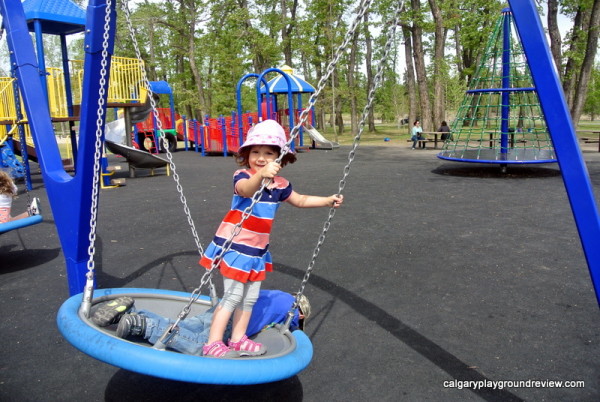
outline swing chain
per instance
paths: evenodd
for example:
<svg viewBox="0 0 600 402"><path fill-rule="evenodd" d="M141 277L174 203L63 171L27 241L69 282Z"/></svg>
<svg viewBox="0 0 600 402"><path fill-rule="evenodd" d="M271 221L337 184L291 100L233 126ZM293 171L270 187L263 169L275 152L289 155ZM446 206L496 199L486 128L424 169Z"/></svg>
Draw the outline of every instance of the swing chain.
<svg viewBox="0 0 600 402"><path fill-rule="evenodd" d="M372 0L363 0L360 4L356 15L349 30L347 31L343 41L337 48L333 58L328 64L325 75L322 76L317 85L317 88L314 93L310 96L307 107L304 108L301 113L296 124L290 132L290 138L285 145L277 161L280 164L284 156L288 153L291 148L291 145L295 140L299 134L299 129L306 121L310 112L314 106L318 97L325 87L329 78L335 70L336 66L348 45L353 38L356 30L359 24L369 7Z"/></svg>
<svg viewBox="0 0 600 402"><path fill-rule="evenodd" d="M25 129L23 122L23 112L21 106L20 92L17 85L13 85L13 90L15 105L15 109L17 121L13 129L17 128L16 129L19 134L19 140L21 143L21 149L27 149ZM29 166L24 164L25 168L24 186L27 198L28 209L31 205L31 198L27 184L27 177ZM17 80L16 76L17 75L13 74L14 79Z"/></svg>
<svg viewBox="0 0 600 402"><path fill-rule="evenodd" d="M166 136L162 127L162 122L159 117L146 69L142 69L142 74L143 84L147 91L154 119L157 124L163 147L165 150L180 199L183 205L190 229L194 238L199 256L203 255L204 251L202 246L189 208L187 202L173 158ZM187 317L191 309L192 304L196 302L200 296L201 288L211 280L210 276L205 280L207 276L205 272L202 278L201 285L193 290L187 303L180 312L175 322L167 329L156 343L154 348L161 350L165 348L168 341L177 329L179 322ZM127 1L121 1L121 8L124 12L128 28L138 61L142 59L141 53L133 25L131 19L131 14Z"/></svg>
<svg viewBox="0 0 600 402"><path fill-rule="evenodd" d="M88 236L89 240L88 255L86 282L81 309L85 316L89 315L93 295L94 283L94 271L95 265L94 261L97 219L99 192L100 165L102 146L102 140L104 124L105 107L105 98L107 83L109 47L112 0L107 0L104 20L102 49L97 111L95 139L95 147L93 171L93 177L91 203L90 231Z"/></svg>
<svg viewBox="0 0 600 402"><path fill-rule="evenodd" d="M145 68L142 68L142 76L143 84L147 91L154 119L158 127L159 134L162 145L165 150L174 181L175 181L177 190L179 194L180 200L183 205L189 226L196 244L199 255L203 255L204 251L202 246L189 208L187 202L176 166L173 160L173 156L169 148L169 144L162 126L162 122L158 114L156 102L153 96L148 76ZM121 7L125 14L126 21L137 59L142 60L141 52L139 46L131 19L131 14L128 6L127 1L121 1Z"/></svg>
<svg viewBox="0 0 600 402"><path fill-rule="evenodd" d="M263 180L260 188L254 194L251 199L251 203L242 213L240 221L233 227L230 235L221 247L220 251L214 258L210 267L204 274L201 279L199 286L194 290L193 294L199 294L201 289L210 281L215 268L219 265L223 257L231 248L233 244L233 239L241 232L243 223L250 217L254 207L258 202L262 193L272 180ZM351 30L347 33L343 44L338 47L336 56L329 64L326 75L319 81L319 88L313 95L309 101L309 109L313 106L316 100L316 96L322 91L329 77L332 73L335 65L341 57L343 51L350 41L359 23L372 0L362 0L359 12L353 22ZM291 144L298 135L300 125L306 121L308 113L305 109L300 116L300 124L297 124L292 130L290 139L284 146L279 157L275 162L280 163L283 158L291 149ZM186 308L189 308L195 300L192 295ZM176 325L172 325L165 333L162 338L166 338L170 329L174 329ZM184 313L182 309L180 316Z"/></svg>
<svg viewBox="0 0 600 402"><path fill-rule="evenodd" d="M382 81L385 65L390 53L399 21L400 10L403 8L404 0L397 3L394 20L387 34L387 39L382 57L378 66L379 67L368 95L367 102L363 109L358 132L354 138L352 148L348 155L348 161L343 170L343 175L339 182L338 194L342 194L346 184L347 177L349 176L351 165L354 160L364 129L366 120L371 109L375 96L375 92L380 86ZM299 301L304 291L316 263L317 258L324 243L333 218L336 210L332 205L316 245L302 281L294 303L289 312L285 323L282 327L282 331L289 329L295 310L299 305Z"/></svg>

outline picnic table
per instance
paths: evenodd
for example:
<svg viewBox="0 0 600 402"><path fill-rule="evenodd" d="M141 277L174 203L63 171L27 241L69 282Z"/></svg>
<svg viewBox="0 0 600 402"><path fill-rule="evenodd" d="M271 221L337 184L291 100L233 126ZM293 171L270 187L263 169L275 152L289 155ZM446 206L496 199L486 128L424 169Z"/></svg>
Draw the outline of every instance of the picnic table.
<svg viewBox="0 0 600 402"><path fill-rule="evenodd" d="M589 130L580 130L576 132L579 133L595 135L599 135L597 139L595 139L587 137L581 137L580 139L586 143L597 143L599 144L598 148L598 152L600 152L600 131L596 131L592 130L588 131Z"/></svg>

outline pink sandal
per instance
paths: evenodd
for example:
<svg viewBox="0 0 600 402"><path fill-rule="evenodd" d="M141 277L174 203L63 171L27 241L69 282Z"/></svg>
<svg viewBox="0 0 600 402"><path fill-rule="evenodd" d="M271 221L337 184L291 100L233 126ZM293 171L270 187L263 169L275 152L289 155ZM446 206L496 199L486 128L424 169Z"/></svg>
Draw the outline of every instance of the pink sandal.
<svg viewBox="0 0 600 402"><path fill-rule="evenodd" d="M253 341L245 335L237 342L232 342L230 338L228 344L231 349L240 353L240 356L257 356L265 354L267 350L265 346L259 343Z"/></svg>
<svg viewBox="0 0 600 402"><path fill-rule="evenodd" d="M209 357L224 358L238 357L241 355L227 346L221 341L216 341L212 343L203 346L202 351L203 349L203 356Z"/></svg>

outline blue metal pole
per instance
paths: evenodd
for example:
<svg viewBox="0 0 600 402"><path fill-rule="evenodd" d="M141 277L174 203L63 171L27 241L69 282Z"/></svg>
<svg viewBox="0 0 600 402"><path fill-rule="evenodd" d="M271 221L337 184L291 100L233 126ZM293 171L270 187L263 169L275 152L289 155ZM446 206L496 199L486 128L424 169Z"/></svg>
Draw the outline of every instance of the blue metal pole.
<svg viewBox="0 0 600 402"><path fill-rule="evenodd" d="M581 241L598 302L600 305L600 219L588 171L577 141L576 134L553 60L546 39L542 25L533 0L509 0L515 22L529 65L552 140Z"/></svg>
<svg viewBox="0 0 600 402"><path fill-rule="evenodd" d="M240 146L243 144L244 138L242 114L243 107L242 103L241 94L242 85L246 79L253 77L259 78L259 74L251 73L243 76L238 82L236 86L236 98L237 108L239 123L238 133L239 137L239 142ZM257 100L258 104L257 103L258 115L260 119L261 113L261 107L260 96ZM262 81L258 80L257 85L261 82L263 83L267 92L268 92L268 83L263 76Z"/></svg>
<svg viewBox="0 0 600 402"><path fill-rule="evenodd" d="M185 115L183 115L181 116L182 120L182 125L184 144L184 150L187 151L188 151L188 140L187 131L188 133L187 126L187 120ZM174 128L176 128L176 124L174 124Z"/></svg>
<svg viewBox="0 0 600 402"><path fill-rule="evenodd" d="M299 93L297 95L297 109L300 115L302 112L302 95L303 94ZM303 135L304 131L302 125L299 129L299 144L301 147L304 146Z"/></svg>
<svg viewBox="0 0 600 402"><path fill-rule="evenodd" d="M39 95L44 93L41 82L33 44L29 35L22 5L20 0L0 0L0 12L3 17L9 49L14 55L14 67L29 120L44 181L66 262L69 291L72 296L83 291L86 281L88 254L94 166L96 123L98 118L97 111L100 97L99 82L101 66L104 17L107 6L103 0L91 0L87 10L87 26L85 42L85 71L81 113L79 149L76 174L71 176L64 171L49 112L47 98ZM117 2L113 2L110 13L112 17L109 32L107 79L110 68L110 57L114 45L115 17L114 8ZM106 105L101 110L101 117L104 121L106 109Z"/></svg>
<svg viewBox="0 0 600 402"><path fill-rule="evenodd" d="M260 115L260 84L265 78L266 74L272 72L276 72L282 75L286 81L287 85L288 93L288 106L290 111L289 116L289 120L290 130L294 127L293 106L293 98L291 90L292 86L291 80L287 73L277 68L269 68L261 73L257 82L256 88L257 98L259 102L259 117ZM269 93L268 85L265 85L265 89L267 94ZM291 147L292 151L294 148L294 144L292 141Z"/></svg>
<svg viewBox="0 0 600 402"><path fill-rule="evenodd" d="M42 86L42 93L45 98L48 99L47 82L46 76L47 74L45 64L45 59L43 41L43 35L42 31L41 22L39 19L34 19L34 30L36 41L37 56L39 69L39 74Z"/></svg>
<svg viewBox="0 0 600 402"><path fill-rule="evenodd" d="M196 119L192 119L193 133L194 143L194 151L197 152L198 152L199 147L198 140L198 122Z"/></svg>
<svg viewBox="0 0 600 402"><path fill-rule="evenodd" d="M227 157L227 151L226 132L226 124L223 115L219 115L219 124L221 129L222 139L223 152L223 156Z"/></svg>
<svg viewBox="0 0 600 402"><path fill-rule="evenodd" d="M206 156L205 143L205 125L201 125L200 127L200 131L201 137L200 136L201 152L201 156Z"/></svg>
<svg viewBox="0 0 600 402"><path fill-rule="evenodd" d="M506 89L510 88L511 82L510 78L511 74L511 13L509 8L503 10L503 43L502 66L502 88ZM507 154L508 152L509 121L510 117L510 92L505 90L501 94L502 103L501 108L501 139L500 144L501 150L501 154Z"/></svg>
<svg viewBox="0 0 600 402"><path fill-rule="evenodd" d="M29 163L29 159L27 147L25 130L23 124L17 124L17 130L19 134L19 140L21 148L21 155L25 171L25 175L24 179L27 190L32 191L31 172ZM20 107L20 103L19 90L17 80L14 80L12 85L13 87L13 92L15 95L14 100L16 108L17 114L17 120L23 120L23 115L22 111ZM10 60L11 58L11 63L14 67L16 64L13 55L11 53ZM11 149L14 153L14 145L11 141ZM16 74L12 73L13 77Z"/></svg>

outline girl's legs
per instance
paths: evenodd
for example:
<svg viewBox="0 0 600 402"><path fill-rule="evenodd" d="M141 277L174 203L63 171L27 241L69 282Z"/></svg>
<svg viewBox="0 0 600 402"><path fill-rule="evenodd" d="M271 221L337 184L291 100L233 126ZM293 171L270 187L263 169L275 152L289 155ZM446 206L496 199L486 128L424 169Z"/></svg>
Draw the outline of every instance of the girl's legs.
<svg viewBox="0 0 600 402"><path fill-rule="evenodd" d="M14 217L11 217L11 221L15 221L16 220L25 218L30 216L28 212L24 212Z"/></svg>
<svg viewBox="0 0 600 402"><path fill-rule="evenodd" d="M222 341L227 324L233 312L242 301L244 294L244 283L227 278L223 278L224 288L224 295L221 301L217 307L214 314L209 337L208 344L218 341Z"/></svg>
<svg viewBox="0 0 600 402"><path fill-rule="evenodd" d="M255 303L258 298L261 286L261 282L249 282L244 286L243 304L235 310L233 320L231 341L237 342L245 335L252 312L252 309Z"/></svg>
<svg viewBox="0 0 600 402"><path fill-rule="evenodd" d="M214 312L213 319L211 326L207 343L203 348L203 354L207 356L218 357L235 357L231 354L238 355L223 343L223 338L225 330L233 312L242 300L244 292L244 284L235 280L224 278L224 296Z"/></svg>
<svg viewBox="0 0 600 402"><path fill-rule="evenodd" d="M240 355L255 356L261 355L267 352L266 347L259 343L255 342L247 337L246 333L254 304L258 298L261 282L249 282L245 284L243 303L240 307L235 310L233 320L232 336L228 344L231 349L240 353Z"/></svg>
<svg viewBox="0 0 600 402"><path fill-rule="evenodd" d="M2 207L4 208L0 208L0 223L5 223L10 221L11 220L10 213L11 208Z"/></svg>
<svg viewBox="0 0 600 402"><path fill-rule="evenodd" d="M4 223L21 219L26 218L31 215L27 212L25 212L18 215L14 217L11 217L10 213L12 208L8 208L4 207L5 208L0 208L0 223Z"/></svg>

